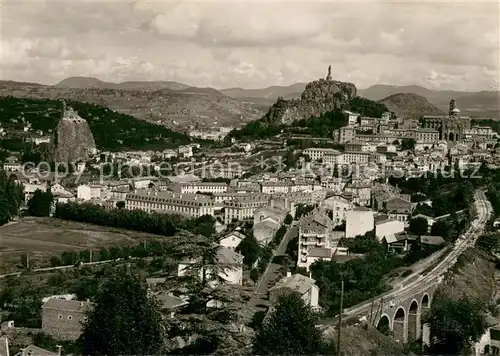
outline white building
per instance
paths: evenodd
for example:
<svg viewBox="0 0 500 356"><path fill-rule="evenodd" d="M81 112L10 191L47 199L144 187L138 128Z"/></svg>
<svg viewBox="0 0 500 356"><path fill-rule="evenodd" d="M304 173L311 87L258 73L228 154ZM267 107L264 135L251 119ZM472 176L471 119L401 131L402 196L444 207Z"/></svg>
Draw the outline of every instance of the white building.
<svg viewBox="0 0 500 356"><path fill-rule="evenodd" d="M196 194L181 194L164 191L156 191L144 190L127 194L125 200L125 208L131 210L142 210L148 212L162 212L180 214L189 216L198 217L205 215L214 215L214 203L212 199L204 195Z"/></svg>
<svg viewBox="0 0 500 356"><path fill-rule="evenodd" d="M314 279L299 274L296 274L282 278L274 287L269 290L269 299L271 304L275 305L281 295L292 292L297 292L299 294L306 304L315 309L319 309L319 289Z"/></svg>
<svg viewBox="0 0 500 356"><path fill-rule="evenodd" d="M346 233L345 237L348 238L354 237L359 235L363 235L368 232L374 230L374 213L372 210L362 207L356 207L352 210L347 212L346 219Z"/></svg>
<svg viewBox="0 0 500 356"><path fill-rule="evenodd" d="M270 181L266 181L268 182L262 182L261 185L261 192L265 194L286 194L290 192L291 191L292 183L287 181L280 181L276 182Z"/></svg>
<svg viewBox="0 0 500 356"><path fill-rule="evenodd" d="M486 319L487 329L485 333L477 343L473 346L474 355L500 355L500 318L496 318L489 315L487 315L485 319Z"/></svg>
<svg viewBox="0 0 500 356"><path fill-rule="evenodd" d="M354 208L354 204L347 198L340 195L335 195L328 198L323 201L322 206L323 207L328 210L331 210L333 215L333 221L334 225L338 225L345 221L347 217L347 212L352 210Z"/></svg>
<svg viewBox="0 0 500 356"><path fill-rule="evenodd" d="M96 184L82 184L77 187L77 199L85 201L88 201L94 199L101 199L102 197L101 195L102 191L101 186Z"/></svg>
<svg viewBox="0 0 500 356"><path fill-rule="evenodd" d="M250 220L254 218L254 214L257 209L264 207L269 205L270 196L266 194L256 193L249 194L240 194L236 196L231 200L224 202L224 223L227 224L231 223L234 220Z"/></svg>
<svg viewBox="0 0 500 356"><path fill-rule="evenodd" d="M386 237L390 235L395 235L404 232L405 224L400 221L392 219L386 219L380 220L375 222L375 234L379 242L383 240Z"/></svg>
<svg viewBox="0 0 500 356"><path fill-rule="evenodd" d="M186 146L179 146L178 149L178 155L182 158L189 158L193 157L193 147L188 145Z"/></svg>
<svg viewBox="0 0 500 356"><path fill-rule="evenodd" d="M228 188L227 184L223 182L189 182L185 183L179 183L173 184L172 191L180 193L189 193L193 194L198 193L205 193L218 194L227 192Z"/></svg>
<svg viewBox="0 0 500 356"><path fill-rule="evenodd" d="M245 239L245 235L237 231L234 231L226 235L219 241L219 245L226 248L230 249L235 250L241 242Z"/></svg>
<svg viewBox="0 0 500 356"><path fill-rule="evenodd" d="M303 151L303 154L308 156L310 157L312 161L321 160L322 160L325 155L328 155L337 156L341 154L341 152L337 150L329 148L308 148Z"/></svg>
<svg viewBox="0 0 500 356"><path fill-rule="evenodd" d="M308 271L311 264L318 260L330 260L333 253L331 246L332 232L332 223L329 217L325 214L319 212L315 212L302 218L299 223L298 259L297 263L297 267L301 268L302 267L307 269Z"/></svg>
<svg viewBox="0 0 500 356"><path fill-rule="evenodd" d="M16 157L12 156L9 156L3 164L3 170L8 171L20 171L22 170L22 166L18 159Z"/></svg>

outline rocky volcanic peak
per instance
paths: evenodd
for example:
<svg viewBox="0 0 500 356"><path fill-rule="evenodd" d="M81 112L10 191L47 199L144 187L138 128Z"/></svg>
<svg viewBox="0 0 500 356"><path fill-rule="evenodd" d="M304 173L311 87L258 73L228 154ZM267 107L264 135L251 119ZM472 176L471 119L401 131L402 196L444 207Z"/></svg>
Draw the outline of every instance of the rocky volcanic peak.
<svg viewBox="0 0 500 356"><path fill-rule="evenodd" d="M63 118L59 122L52 138L51 145L54 161L59 163L68 162L74 163L80 161L87 161L96 150L96 146L94 138L87 121L79 116L71 107L67 110L64 110Z"/></svg>
<svg viewBox="0 0 500 356"><path fill-rule="evenodd" d="M325 112L331 111L337 108L342 108L347 104L349 100L357 95L355 84L331 80L330 69L327 78L316 80L307 84L302 94L300 99L296 99L286 100L282 98L278 98L277 102L271 107L266 116L266 121L275 123L288 124L294 121L306 118L315 117Z"/></svg>

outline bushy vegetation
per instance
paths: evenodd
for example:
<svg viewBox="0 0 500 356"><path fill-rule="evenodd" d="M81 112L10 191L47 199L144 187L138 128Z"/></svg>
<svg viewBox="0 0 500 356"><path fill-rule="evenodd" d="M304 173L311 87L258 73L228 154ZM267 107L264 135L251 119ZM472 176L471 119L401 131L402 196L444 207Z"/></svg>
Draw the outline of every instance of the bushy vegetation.
<svg viewBox="0 0 500 356"><path fill-rule="evenodd" d="M129 115L121 114L102 106L73 101L67 101L67 105L75 109L81 117L87 120L94 137L97 147L104 150L143 149L162 149L190 143L193 139L183 134L174 132L166 127L150 123L146 121L137 119ZM40 130L47 134L50 130L54 131L62 115L63 106L62 101L43 99L31 99L8 97L0 97L0 124L9 131L14 130L22 131L25 123L31 123L32 130ZM6 139L0 140L0 148L16 151L22 151L25 146L22 138L13 136Z"/></svg>
<svg viewBox="0 0 500 356"><path fill-rule="evenodd" d="M0 170L0 226L10 221L13 217L17 215L20 206L24 199L23 189L20 185L15 182L15 176L11 175L8 177L4 170Z"/></svg>
<svg viewBox="0 0 500 356"><path fill-rule="evenodd" d="M311 355L334 354L334 348L323 341L322 332L316 326L319 320L318 316L303 300L299 294L294 292L280 296L277 304L269 319L258 332L253 343L253 354L260 355Z"/></svg>
<svg viewBox="0 0 500 356"><path fill-rule="evenodd" d="M451 354L459 355L462 354L468 354L475 343L478 342L487 329L487 324L485 318L487 307L478 300L467 298L463 298L459 300L452 299L448 296L438 293L434 298L429 315L428 320L430 325L431 339L431 346L427 353L436 355Z"/></svg>
<svg viewBox="0 0 500 356"><path fill-rule="evenodd" d="M56 208L55 217L66 220L91 223L99 225L116 227L166 236L172 236L179 230L186 230L196 234L201 234L207 236L215 233L215 219L211 216L202 216L198 218L186 218L179 215L158 213L149 213L139 210L113 209L109 210L97 205L91 204L81 204L70 202L57 204Z"/></svg>
<svg viewBox="0 0 500 356"><path fill-rule="evenodd" d="M362 116L380 118L384 112L388 112L389 111L385 104L374 101L361 97L355 97L349 100L349 110L361 114Z"/></svg>
<svg viewBox="0 0 500 356"><path fill-rule="evenodd" d="M48 217L50 214L53 201L53 196L50 191L46 192L42 192L41 190L37 189L31 198L28 202L28 211L31 216L42 217Z"/></svg>
<svg viewBox="0 0 500 356"><path fill-rule="evenodd" d="M331 138L334 130L347 125L347 118L342 110L350 110L369 117L379 117L388 110L385 104L378 103L365 98L356 97L351 99L345 107L322 113L317 117L304 118L293 122L289 125L284 125L276 119L286 108L286 101L279 100L273 105L265 116L260 119L251 122L242 128L229 133L228 138L247 139L252 139L272 137L281 133L298 134L305 134L317 137L324 137Z"/></svg>

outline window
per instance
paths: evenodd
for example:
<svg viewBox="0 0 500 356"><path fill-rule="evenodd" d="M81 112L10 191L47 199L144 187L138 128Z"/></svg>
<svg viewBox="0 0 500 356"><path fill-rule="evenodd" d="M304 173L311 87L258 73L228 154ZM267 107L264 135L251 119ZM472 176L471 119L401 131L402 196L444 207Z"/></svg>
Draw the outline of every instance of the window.
<svg viewBox="0 0 500 356"><path fill-rule="evenodd" d="M70 315L68 315L67 319L70 320L72 320L72 316Z"/></svg>
<svg viewBox="0 0 500 356"><path fill-rule="evenodd" d="M63 317L62 313L61 315L60 313L58 316L58 319L62 319Z"/></svg>
<svg viewBox="0 0 500 356"><path fill-rule="evenodd" d="M86 322L88 321L88 317L83 317L83 321Z"/></svg>

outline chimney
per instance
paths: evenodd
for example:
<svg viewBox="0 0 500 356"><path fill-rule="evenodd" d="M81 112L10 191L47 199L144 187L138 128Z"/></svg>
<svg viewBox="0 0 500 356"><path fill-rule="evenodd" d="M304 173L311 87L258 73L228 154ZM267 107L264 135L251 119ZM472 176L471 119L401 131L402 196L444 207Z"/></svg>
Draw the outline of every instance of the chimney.
<svg viewBox="0 0 500 356"><path fill-rule="evenodd" d="M60 345L56 345L56 346L58 350L58 356L61 356L61 352L62 346Z"/></svg>
<svg viewBox="0 0 500 356"><path fill-rule="evenodd" d="M292 275L291 271L287 271L287 273L286 277L291 277Z"/></svg>
<svg viewBox="0 0 500 356"><path fill-rule="evenodd" d="M80 303L81 308L82 306L83 308L84 303L82 300Z"/></svg>

